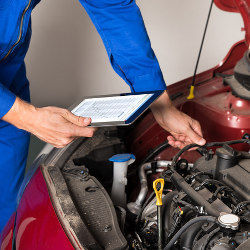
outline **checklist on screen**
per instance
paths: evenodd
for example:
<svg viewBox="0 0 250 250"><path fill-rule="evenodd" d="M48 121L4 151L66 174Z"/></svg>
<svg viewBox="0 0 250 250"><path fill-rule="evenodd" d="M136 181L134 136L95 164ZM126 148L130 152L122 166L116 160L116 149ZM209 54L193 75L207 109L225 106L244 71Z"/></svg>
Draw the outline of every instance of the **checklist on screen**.
<svg viewBox="0 0 250 250"><path fill-rule="evenodd" d="M152 94L140 94L136 95L116 96L106 97L91 98L83 100L77 107L72 110L72 113L78 116L86 117L90 117L92 119L92 123L99 123L120 122L124 122L127 120L143 105L154 95Z"/></svg>

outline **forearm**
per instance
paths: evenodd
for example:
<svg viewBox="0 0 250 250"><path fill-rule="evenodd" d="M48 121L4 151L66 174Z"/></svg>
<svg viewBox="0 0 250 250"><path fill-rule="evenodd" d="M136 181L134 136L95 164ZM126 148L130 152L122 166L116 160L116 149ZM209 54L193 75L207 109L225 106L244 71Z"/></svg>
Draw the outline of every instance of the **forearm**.
<svg viewBox="0 0 250 250"><path fill-rule="evenodd" d="M58 148L64 147L74 140L75 138L82 137L92 137L95 129L86 127L91 123L91 119L89 118L80 117L76 116L69 111L68 110L55 107L51 107L37 108L30 104L25 102L17 97L12 107L2 118L3 120L12 124L20 129L22 129L32 133L42 140L49 143Z"/></svg>
<svg viewBox="0 0 250 250"><path fill-rule="evenodd" d="M16 97L15 101L13 105L9 111L2 117L2 120L12 124L18 128L21 129L31 132L31 128L33 124L34 126L34 120L36 112L36 108L32 105L24 101L17 97Z"/></svg>
<svg viewBox="0 0 250 250"><path fill-rule="evenodd" d="M158 109L162 109L162 108L166 109L171 106L172 106L172 102L166 90L165 90L161 96L151 105L151 110L157 111Z"/></svg>
<svg viewBox="0 0 250 250"><path fill-rule="evenodd" d="M151 47L150 41L146 31L140 11L134 0L79 0L85 8L96 27L102 39L107 51L111 63L117 74L121 76L130 87L133 92L138 92L160 90L166 89L166 87L158 61Z"/></svg>

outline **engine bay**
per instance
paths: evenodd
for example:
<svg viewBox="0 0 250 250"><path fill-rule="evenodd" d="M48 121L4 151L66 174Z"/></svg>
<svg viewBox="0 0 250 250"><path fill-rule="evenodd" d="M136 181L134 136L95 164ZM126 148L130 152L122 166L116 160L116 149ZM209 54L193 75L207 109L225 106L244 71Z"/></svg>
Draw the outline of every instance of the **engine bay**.
<svg viewBox="0 0 250 250"><path fill-rule="evenodd" d="M137 161L132 154L128 154L129 150L120 131L115 130L101 129L93 138L84 140L64 163L58 162L58 168L48 166L47 171L55 186L56 195L65 219L80 240L83 246L89 249L190 249L198 250L205 249L219 250L230 249L250 249L250 185L249 181L250 165L250 152L235 150L234 145L250 143L248 134L242 139L234 141L209 143L202 147L195 145L190 145L181 150L170 160L161 159L157 161L157 156L169 146L166 141L158 146L141 161ZM188 161L182 154L194 147L200 156L194 163ZM156 194L159 190L158 183L153 190L153 183L160 180L164 182L161 199L163 204L158 207Z"/></svg>

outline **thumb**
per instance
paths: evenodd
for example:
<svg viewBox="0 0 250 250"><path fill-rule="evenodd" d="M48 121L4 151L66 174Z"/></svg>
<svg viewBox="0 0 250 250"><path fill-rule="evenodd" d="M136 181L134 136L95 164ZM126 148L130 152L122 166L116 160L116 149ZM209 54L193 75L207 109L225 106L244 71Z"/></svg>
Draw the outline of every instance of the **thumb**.
<svg viewBox="0 0 250 250"><path fill-rule="evenodd" d="M91 118L83 117L74 115L73 113L67 110L63 115L64 118L70 122L78 126L88 126L91 122Z"/></svg>
<svg viewBox="0 0 250 250"><path fill-rule="evenodd" d="M199 145L204 145L206 142L206 140L198 134L190 127L187 131L186 134L187 138L188 136L190 140L194 143L195 143Z"/></svg>

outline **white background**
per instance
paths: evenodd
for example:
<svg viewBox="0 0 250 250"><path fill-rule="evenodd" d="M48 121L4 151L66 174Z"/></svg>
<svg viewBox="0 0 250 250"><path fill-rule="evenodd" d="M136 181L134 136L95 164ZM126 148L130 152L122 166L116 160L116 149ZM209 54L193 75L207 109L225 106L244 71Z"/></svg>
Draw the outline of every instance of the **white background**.
<svg viewBox="0 0 250 250"><path fill-rule="evenodd" d="M101 40L93 25L78 0L42 0L33 13L33 34L29 52L26 58L28 76L30 80L31 88L32 102L38 106L53 105L67 107L83 96L116 93L129 91L127 85L113 72ZM153 47L158 58L166 81L168 85L192 75L194 68L209 7L211 0L141 0L137 2L141 9L143 16ZM221 11L214 6L212 13L204 48L201 59L199 71L203 71L216 65L222 60L231 46L244 37L244 33L240 31L242 26L241 15Z"/></svg>

